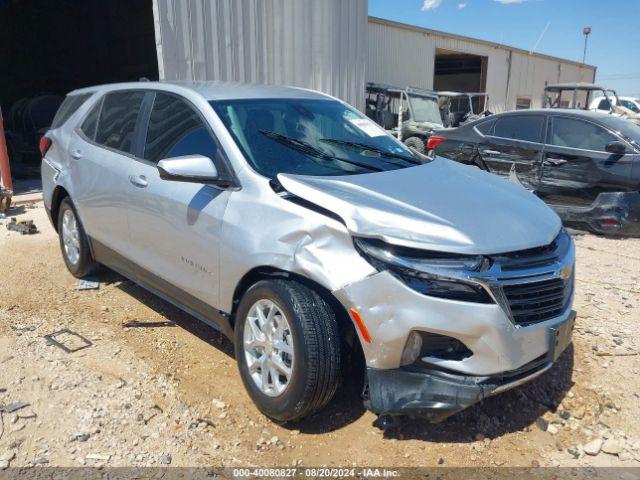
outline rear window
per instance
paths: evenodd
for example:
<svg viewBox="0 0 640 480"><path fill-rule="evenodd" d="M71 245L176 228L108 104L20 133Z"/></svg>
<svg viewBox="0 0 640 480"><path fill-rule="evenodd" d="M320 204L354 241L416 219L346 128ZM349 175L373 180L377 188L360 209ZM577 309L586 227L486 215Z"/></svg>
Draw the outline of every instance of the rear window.
<svg viewBox="0 0 640 480"><path fill-rule="evenodd" d="M55 115L51 124L51 129L57 128L63 125L92 94L88 93L89 94L71 95L66 97L60 106Z"/></svg>
<svg viewBox="0 0 640 480"><path fill-rule="evenodd" d="M116 92L110 93L105 96L100 114L96 136L96 142L107 147L112 148L127 153L133 153L133 139L135 127L137 119L145 93L144 91L132 91L128 92Z"/></svg>
<svg viewBox="0 0 640 480"><path fill-rule="evenodd" d="M494 136L504 138L538 143L542 143L542 132L544 124L544 116L539 116L528 115L526 116L510 116L499 118L496 122Z"/></svg>

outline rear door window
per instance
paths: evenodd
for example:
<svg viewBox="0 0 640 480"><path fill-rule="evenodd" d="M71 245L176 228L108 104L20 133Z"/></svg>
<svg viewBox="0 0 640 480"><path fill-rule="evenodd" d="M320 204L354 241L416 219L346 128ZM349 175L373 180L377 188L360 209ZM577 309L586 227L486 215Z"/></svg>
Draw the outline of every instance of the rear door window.
<svg viewBox="0 0 640 480"><path fill-rule="evenodd" d="M604 152L607 144L619 139L605 129L595 124L577 119L561 117L552 117L551 126L550 144L556 146Z"/></svg>
<svg viewBox="0 0 640 480"><path fill-rule="evenodd" d="M495 126L494 136L509 139L525 141L537 143L542 143L542 136L545 117L540 115L525 115L520 116L508 116L497 119Z"/></svg>
<svg viewBox="0 0 640 480"><path fill-rule="evenodd" d="M135 127L140 109L145 94L144 90L143 91L115 92L107 94L104 99L98 123L96 138L96 142L107 147L112 148L125 153L133 153L133 140Z"/></svg>
<svg viewBox="0 0 640 480"><path fill-rule="evenodd" d="M71 95L67 96L59 108L54 117L50 128L53 129L60 127L77 111L92 94L93 93L88 93L89 94Z"/></svg>
<svg viewBox="0 0 640 480"><path fill-rule="evenodd" d="M154 102L150 117L144 152L144 158L155 163L163 159L188 155L203 155L215 161L217 152L217 144L200 115L185 101L176 96L163 93L157 93Z"/></svg>

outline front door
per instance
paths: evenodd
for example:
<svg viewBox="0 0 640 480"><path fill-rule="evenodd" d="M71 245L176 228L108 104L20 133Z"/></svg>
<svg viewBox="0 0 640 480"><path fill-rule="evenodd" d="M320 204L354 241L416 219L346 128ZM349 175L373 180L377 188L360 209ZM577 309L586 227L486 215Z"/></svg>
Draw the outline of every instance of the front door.
<svg viewBox="0 0 640 480"><path fill-rule="evenodd" d="M219 146L202 116L191 104L181 97L168 93L150 93L146 101L151 107L148 117L148 127L138 160L133 161L129 172L128 197L130 206L128 215L133 256L135 262L147 272L187 294L182 303L188 302L196 313L200 313L191 296L209 305L218 305L219 279L219 241L223 215L231 192L210 185L164 180L160 178L156 163L163 159L198 154L206 156L216 163L219 172L224 172L224 167L218 165L222 154Z"/></svg>
<svg viewBox="0 0 640 480"><path fill-rule="evenodd" d="M552 116L549 120L549 131L545 148L541 181L537 193L544 200L552 205L575 206L587 206L592 204L600 193L611 192L632 191L635 186L632 180L631 171L634 160L638 158L638 154L614 154L604 151L607 143L622 140L601 126L583 119L558 116Z"/></svg>
<svg viewBox="0 0 640 480"><path fill-rule="evenodd" d="M507 115L499 118L492 124L490 130L485 133L485 138L478 148L480 155L490 172L503 176L511 178L530 190L535 190L537 186L542 155L545 117L541 115Z"/></svg>
<svg viewBox="0 0 640 480"><path fill-rule="evenodd" d="M129 204L126 194L128 184L127 174L132 164L135 127L145 92L139 91L120 91L109 93L94 106L79 128L74 132L69 144L69 164L73 181L72 197L86 232L94 240L122 254L126 253L129 243L129 234L127 222L127 209Z"/></svg>

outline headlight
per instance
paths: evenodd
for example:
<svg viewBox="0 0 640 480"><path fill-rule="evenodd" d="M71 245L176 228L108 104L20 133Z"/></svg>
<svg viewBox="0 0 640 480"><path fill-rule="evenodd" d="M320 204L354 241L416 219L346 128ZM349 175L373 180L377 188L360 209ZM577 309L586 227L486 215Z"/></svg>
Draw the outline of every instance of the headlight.
<svg viewBox="0 0 640 480"><path fill-rule="evenodd" d="M473 256L427 251L391 245L379 240L354 237L354 244L361 255L379 271L388 271L402 281L411 288L425 295L449 299L481 303L493 303L492 299L483 287L457 278L463 277L465 272L478 272L487 269L490 264L490 259L482 256Z"/></svg>

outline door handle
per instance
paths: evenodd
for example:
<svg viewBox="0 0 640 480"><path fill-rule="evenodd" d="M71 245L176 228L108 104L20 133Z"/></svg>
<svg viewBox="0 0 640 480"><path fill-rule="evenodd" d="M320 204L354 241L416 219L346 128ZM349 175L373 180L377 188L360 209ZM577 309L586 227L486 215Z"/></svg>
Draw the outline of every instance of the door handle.
<svg viewBox="0 0 640 480"><path fill-rule="evenodd" d="M130 182L135 186L139 188L144 188L148 186L148 182L145 176L143 175L135 176L130 174L129 178Z"/></svg>
<svg viewBox="0 0 640 480"><path fill-rule="evenodd" d="M568 162L567 161L567 160L555 158L547 158L543 163L543 165L548 166L560 166Z"/></svg>
<svg viewBox="0 0 640 480"><path fill-rule="evenodd" d="M491 155L501 155L501 152L494 150L490 150L491 149L487 150L481 150L482 154Z"/></svg>
<svg viewBox="0 0 640 480"><path fill-rule="evenodd" d="M81 159L83 156L81 151L79 150L73 150L71 153L71 157L77 160Z"/></svg>

